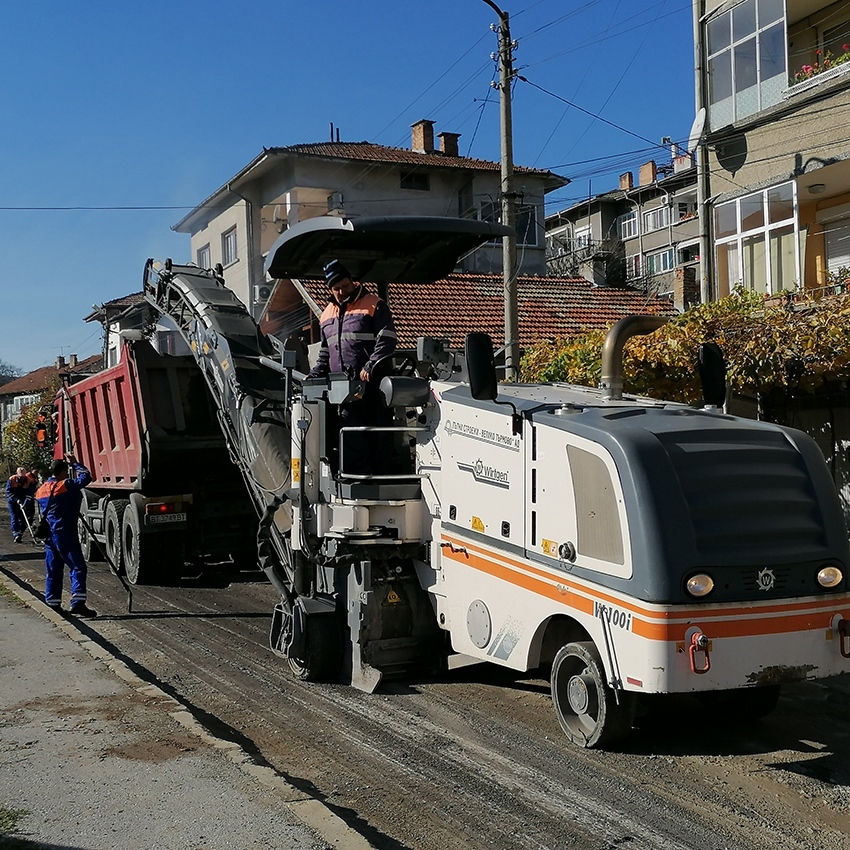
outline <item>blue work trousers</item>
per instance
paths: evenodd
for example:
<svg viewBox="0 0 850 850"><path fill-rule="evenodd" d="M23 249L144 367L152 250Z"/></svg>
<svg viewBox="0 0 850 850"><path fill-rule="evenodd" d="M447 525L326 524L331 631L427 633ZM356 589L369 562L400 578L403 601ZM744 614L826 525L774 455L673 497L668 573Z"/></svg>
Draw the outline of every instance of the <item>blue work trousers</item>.
<svg viewBox="0 0 850 850"><path fill-rule="evenodd" d="M71 607L76 603L84 603L87 598L86 582L87 568L77 533L67 533L58 534L52 533L45 541L45 556L46 572L45 601L50 607L61 608L64 572L66 564L69 570L71 590Z"/></svg>
<svg viewBox="0 0 850 850"><path fill-rule="evenodd" d="M33 499L29 498L23 504L14 499L7 499L10 516L11 531L14 538L23 534L27 527L22 511L26 511L26 518L31 524L33 519L35 503Z"/></svg>

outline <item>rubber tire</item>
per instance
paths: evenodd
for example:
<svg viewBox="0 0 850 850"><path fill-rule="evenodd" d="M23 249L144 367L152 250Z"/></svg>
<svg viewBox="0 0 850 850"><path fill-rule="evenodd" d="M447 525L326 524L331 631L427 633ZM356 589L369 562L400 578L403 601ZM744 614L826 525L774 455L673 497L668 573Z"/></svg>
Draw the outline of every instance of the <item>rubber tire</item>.
<svg viewBox="0 0 850 850"><path fill-rule="evenodd" d="M90 527L92 524L90 517L89 508L97 503L96 499L90 499L84 489L80 512L80 517L77 524L79 538L83 555L86 562L95 562L104 560L103 549L104 544L100 543L93 538L84 524L83 519Z"/></svg>
<svg viewBox="0 0 850 850"><path fill-rule="evenodd" d="M143 535L141 518L138 511L131 505L124 512L121 529L121 546L123 565L128 582L133 585L144 585L153 583L156 570L153 566L153 554L150 550L148 535Z"/></svg>
<svg viewBox="0 0 850 850"><path fill-rule="evenodd" d="M342 636L337 614L317 614L306 616L306 659L286 658L292 674L301 681L314 682L333 682L339 680L342 663Z"/></svg>
<svg viewBox="0 0 850 850"><path fill-rule="evenodd" d="M604 668L599 652L592 641L569 643L560 649L553 660L551 672L551 690L554 708L561 728L571 742L585 748L605 748L624 739L631 731L635 710L634 694L621 691L619 695L619 704L614 692L607 684ZM571 705L569 697L570 686L575 678L574 689L587 697L587 711L579 711Z"/></svg>
<svg viewBox="0 0 850 850"><path fill-rule="evenodd" d="M104 546L107 559L111 561L114 568L119 574L123 574L125 570L122 547L122 538L123 516L130 503L125 499L113 499L108 502L104 515Z"/></svg>
<svg viewBox="0 0 850 850"><path fill-rule="evenodd" d="M180 578L185 561L185 536L181 533L161 531L147 532L143 529L140 513L131 505L124 512L121 535L122 555L125 572L128 582L133 585L148 585L161 583L165 578Z"/></svg>
<svg viewBox="0 0 850 850"><path fill-rule="evenodd" d="M699 694L700 701L711 714L724 724L751 723L761 719L772 712L776 707L781 691L779 684L737 689L703 692Z"/></svg>

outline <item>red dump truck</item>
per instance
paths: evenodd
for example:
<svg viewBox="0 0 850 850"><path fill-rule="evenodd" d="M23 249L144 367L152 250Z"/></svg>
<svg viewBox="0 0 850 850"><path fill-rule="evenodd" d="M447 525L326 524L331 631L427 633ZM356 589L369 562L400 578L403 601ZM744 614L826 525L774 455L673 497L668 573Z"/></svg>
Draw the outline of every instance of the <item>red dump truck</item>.
<svg viewBox="0 0 850 850"><path fill-rule="evenodd" d="M80 535L86 557L95 561L105 553L132 584L165 583L184 574L187 562L256 560L256 513L238 468L234 464L200 369L192 356L161 355L148 340L124 341L118 364L82 381L63 387L56 397L56 458L71 453L91 471L94 480L85 493Z"/></svg>

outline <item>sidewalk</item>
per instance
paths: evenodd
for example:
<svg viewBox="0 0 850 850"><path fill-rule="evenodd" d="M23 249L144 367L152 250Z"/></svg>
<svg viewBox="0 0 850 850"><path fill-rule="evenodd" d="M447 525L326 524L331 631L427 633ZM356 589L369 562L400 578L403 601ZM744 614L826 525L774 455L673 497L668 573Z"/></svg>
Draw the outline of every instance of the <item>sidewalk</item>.
<svg viewBox="0 0 850 850"><path fill-rule="evenodd" d="M218 850L368 848L367 842L317 801L290 786L270 768L257 765L235 744L212 737L176 700L144 681L88 637L75 621L51 610L3 571L14 575L14 553L0 556L0 848L79 848L83 850ZM4 550L19 548L3 538Z"/></svg>

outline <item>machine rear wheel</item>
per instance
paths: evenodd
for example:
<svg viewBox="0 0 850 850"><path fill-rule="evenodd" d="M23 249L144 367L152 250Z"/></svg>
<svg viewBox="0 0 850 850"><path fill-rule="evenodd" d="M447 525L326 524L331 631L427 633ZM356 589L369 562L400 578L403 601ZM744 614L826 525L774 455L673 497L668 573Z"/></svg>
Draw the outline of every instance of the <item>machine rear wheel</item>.
<svg viewBox="0 0 850 850"><path fill-rule="evenodd" d="M122 526L124 513L129 504L129 500L123 499L111 499L107 505L104 516L104 535L105 555L119 574L123 573L125 568L122 550Z"/></svg>
<svg viewBox="0 0 850 850"><path fill-rule="evenodd" d="M305 617L306 636L304 658L288 657L287 661L293 674L302 681L319 682L337 681L340 675L342 658L342 637L338 619L335 614L319 614Z"/></svg>
<svg viewBox="0 0 850 850"><path fill-rule="evenodd" d="M607 684L601 658L595 645L590 641L569 643L560 649L553 660L551 675L551 690L553 702L560 726L566 735L573 743L586 748L606 747L623 739L630 732L634 716L634 699L631 693L621 692L617 696Z"/></svg>

